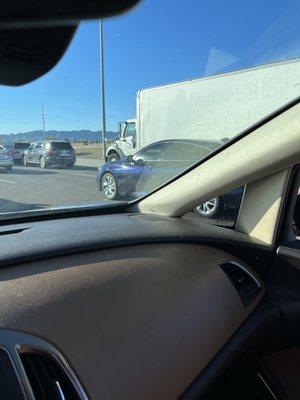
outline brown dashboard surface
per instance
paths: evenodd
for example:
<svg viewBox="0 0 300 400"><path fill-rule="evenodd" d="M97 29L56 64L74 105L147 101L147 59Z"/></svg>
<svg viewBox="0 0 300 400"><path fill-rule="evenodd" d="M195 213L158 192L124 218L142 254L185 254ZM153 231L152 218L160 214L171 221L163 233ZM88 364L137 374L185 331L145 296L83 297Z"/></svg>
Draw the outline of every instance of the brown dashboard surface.
<svg viewBox="0 0 300 400"><path fill-rule="evenodd" d="M234 260L244 264L228 253L209 247L193 244L167 243L119 247L88 253L54 258L7 267L0 270L0 328L21 331L45 339L58 349L70 364L91 399L177 399L246 319L263 296L263 290L249 307L245 307L233 285L217 262L224 260Z"/></svg>

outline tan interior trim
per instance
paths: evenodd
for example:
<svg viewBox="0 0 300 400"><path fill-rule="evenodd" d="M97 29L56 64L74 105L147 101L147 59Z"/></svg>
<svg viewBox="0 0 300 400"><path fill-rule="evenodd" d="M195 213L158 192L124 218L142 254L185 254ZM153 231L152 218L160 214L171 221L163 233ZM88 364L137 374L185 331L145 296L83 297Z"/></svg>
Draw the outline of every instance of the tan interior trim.
<svg viewBox="0 0 300 400"><path fill-rule="evenodd" d="M274 242L276 230L281 210L283 205L283 201L291 173L291 169L290 168L271 175L267 177L246 185L242 202L236 224L236 230L261 240L268 244L272 244Z"/></svg>
<svg viewBox="0 0 300 400"><path fill-rule="evenodd" d="M132 210L138 210L145 213L155 213L168 216L181 216L193 209L199 204L233 189L257 180L296 164L300 159L300 105L298 104L235 143L183 176L132 206Z"/></svg>

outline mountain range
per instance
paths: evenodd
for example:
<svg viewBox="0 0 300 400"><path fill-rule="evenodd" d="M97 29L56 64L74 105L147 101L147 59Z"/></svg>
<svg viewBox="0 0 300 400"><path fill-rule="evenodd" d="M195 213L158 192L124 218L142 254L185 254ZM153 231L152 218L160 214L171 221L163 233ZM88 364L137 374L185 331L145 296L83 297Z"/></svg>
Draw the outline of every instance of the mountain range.
<svg viewBox="0 0 300 400"><path fill-rule="evenodd" d="M89 142L99 141L102 142L102 135L100 131L84 130L60 131L54 130L50 130L45 132L45 139L53 139L75 141L81 141L85 140ZM37 131L32 131L13 134L0 135L0 142L4 143L11 142L17 142L21 141L26 142L31 142L35 141L44 140L44 132L41 130L35 130ZM118 132L109 131L105 134L108 141L112 141L116 140L118 136Z"/></svg>

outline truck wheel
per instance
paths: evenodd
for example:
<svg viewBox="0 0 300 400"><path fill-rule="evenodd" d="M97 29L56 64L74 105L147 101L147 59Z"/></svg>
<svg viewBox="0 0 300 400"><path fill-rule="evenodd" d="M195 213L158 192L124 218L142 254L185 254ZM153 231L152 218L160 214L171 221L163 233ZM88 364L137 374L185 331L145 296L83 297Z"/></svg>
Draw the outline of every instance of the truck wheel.
<svg viewBox="0 0 300 400"><path fill-rule="evenodd" d="M118 154L119 153L113 152L109 154L107 158L107 162L115 162L119 160L120 158Z"/></svg>
<svg viewBox="0 0 300 400"><path fill-rule="evenodd" d="M210 218L220 213L222 207L222 203L220 199L221 198L214 198L196 207L195 211L201 216L206 218Z"/></svg>
<svg viewBox="0 0 300 400"><path fill-rule="evenodd" d="M117 182L114 176L110 173L106 173L102 176L101 181L101 187L107 199L112 200L116 199L118 195L118 191Z"/></svg>

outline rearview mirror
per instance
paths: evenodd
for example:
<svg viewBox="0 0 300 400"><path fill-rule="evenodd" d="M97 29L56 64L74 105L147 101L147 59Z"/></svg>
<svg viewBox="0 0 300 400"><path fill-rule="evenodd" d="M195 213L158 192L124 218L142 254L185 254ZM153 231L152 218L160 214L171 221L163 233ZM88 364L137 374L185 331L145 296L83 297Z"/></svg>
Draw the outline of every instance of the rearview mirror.
<svg viewBox="0 0 300 400"><path fill-rule="evenodd" d="M35 1L3 0L1 4L0 23L0 41L1 45L0 60L0 84L4 85L15 86L26 84L42 76L56 65L68 47L80 21L101 19L110 16L121 14L139 2L139 0L45 0Z"/></svg>
<svg viewBox="0 0 300 400"><path fill-rule="evenodd" d="M98 19L123 13L138 3L140 0L103 0L99 1L91 0L45 0L35 1L3 0L1 3L0 27L11 28L20 27L47 26L51 26L51 22L62 24L60 25L77 24L83 20L87 20Z"/></svg>

